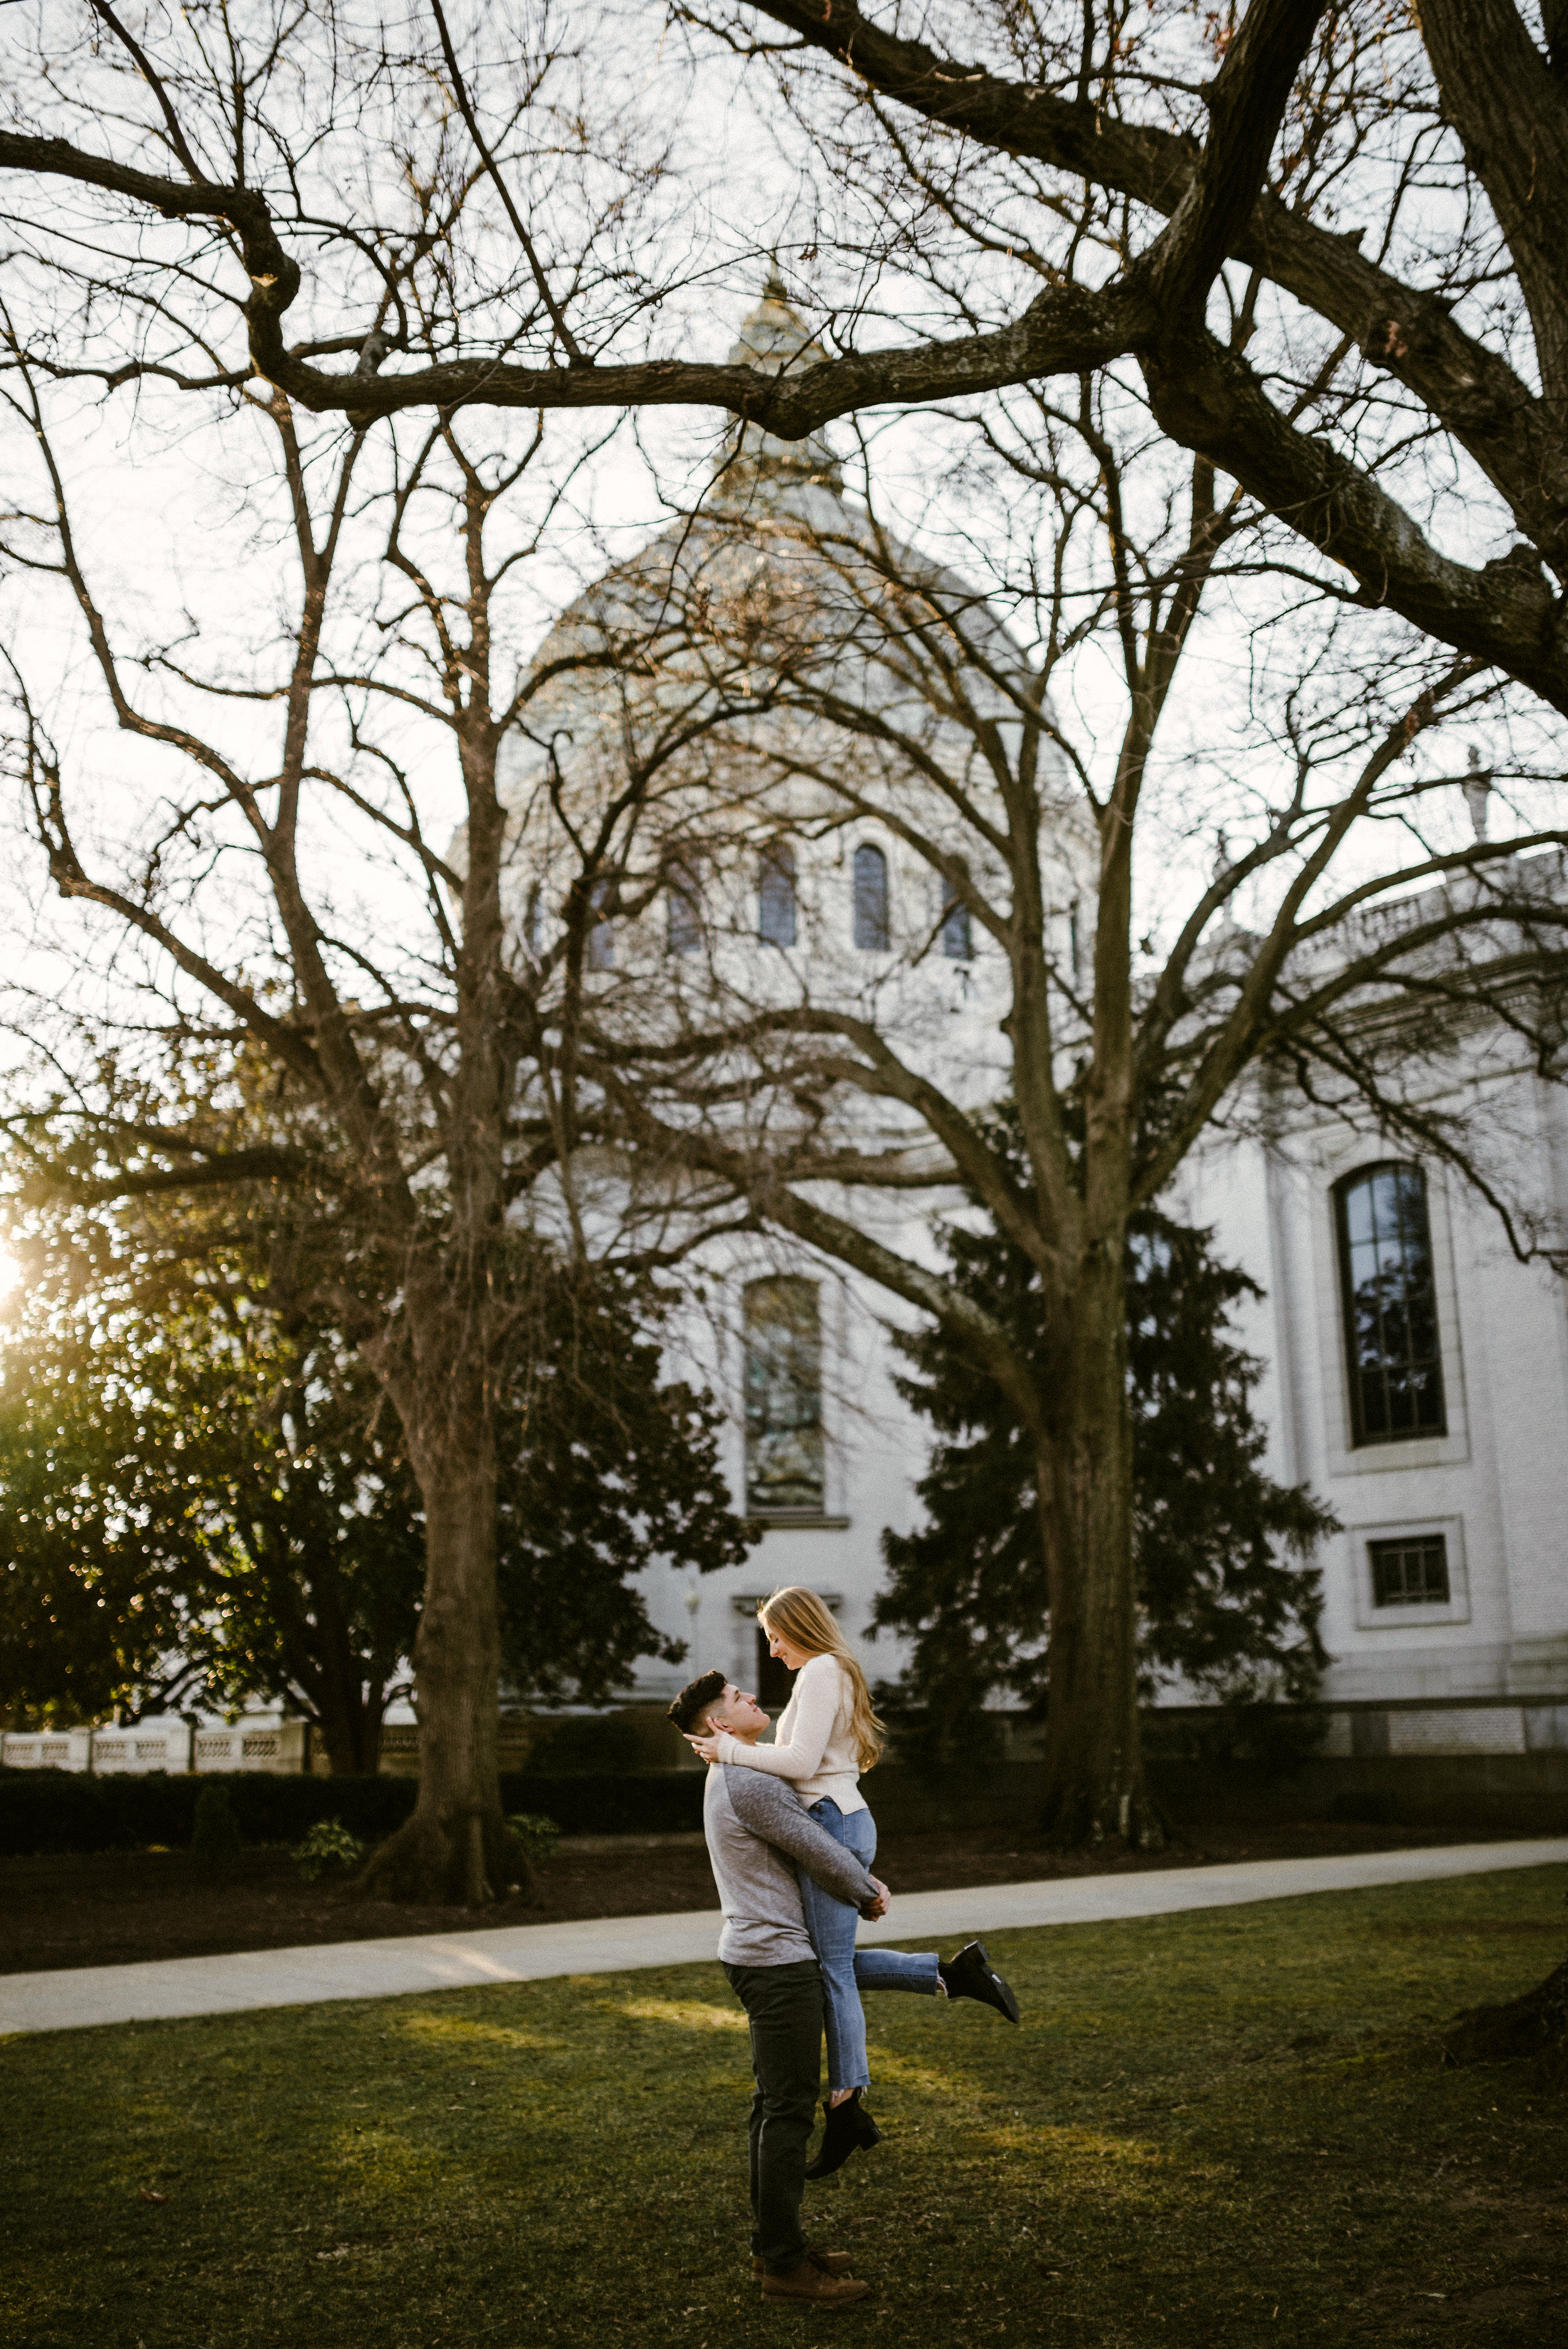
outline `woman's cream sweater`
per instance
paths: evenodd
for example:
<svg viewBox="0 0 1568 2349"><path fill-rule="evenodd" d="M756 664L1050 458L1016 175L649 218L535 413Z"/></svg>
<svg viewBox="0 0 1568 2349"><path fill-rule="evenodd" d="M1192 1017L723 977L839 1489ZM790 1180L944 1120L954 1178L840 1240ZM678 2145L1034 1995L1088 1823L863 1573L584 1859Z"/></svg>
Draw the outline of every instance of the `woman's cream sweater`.
<svg viewBox="0 0 1568 2349"><path fill-rule="evenodd" d="M850 1676L835 1657L825 1653L812 1657L799 1669L791 1699L776 1725L775 1741L771 1745L746 1745L727 1732L718 1735L718 1761L766 1771L789 1780L807 1806L830 1797L844 1815L868 1807L858 1788L859 1759L851 1733L853 1695Z"/></svg>

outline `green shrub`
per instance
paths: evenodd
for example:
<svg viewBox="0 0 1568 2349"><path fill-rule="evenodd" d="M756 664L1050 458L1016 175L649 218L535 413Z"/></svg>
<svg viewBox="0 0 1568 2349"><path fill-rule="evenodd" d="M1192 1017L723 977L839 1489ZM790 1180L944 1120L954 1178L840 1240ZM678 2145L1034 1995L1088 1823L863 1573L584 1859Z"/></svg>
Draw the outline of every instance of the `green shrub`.
<svg viewBox="0 0 1568 2349"><path fill-rule="evenodd" d="M196 1804L210 1777L182 1774L88 1774L0 1768L0 1856L144 1848L154 1842L182 1849L191 1843ZM222 1781L246 1845L293 1845L316 1822L335 1816L368 1846L392 1833L411 1813L418 1791L415 1778L388 1775L339 1777L253 1772L224 1774ZM558 1776L508 1771L501 1777L502 1810L550 1816L564 1833L653 1833L701 1828L705 1772L673 1770L628 1775Z"/></svg>
<svg viewBox="0 0 1568 2349"><path fill-rule="evenodd" d="M324 1874L345 1875L356 1869L365 1857L365 1845L345 1826L340 1817L332 1817L315 1824L291 1855L306 1881L313 1881Z"/></svg>
<svg viewBox="0 0 1568 2349"><path fill-rule="evenodd" d="M538 1864L549 1858L562 1830L553 1818L539 1814L520 1813L508 1816L506 1823L511 1831L522 1842L531 1863Z"/></svg>
<svg viewBox="0 0 1568 2349"><path fill-rule="evenodd" d="M977 1706L965 1712L944 1713L934 1707L912 1703L897 1683L878 1682L872 1699L890 1733L889 1762L906 1765L923 1785L964 1786L988 1780L1007 1756L1002 1718Z"/></svg>
<svg viewBox="0 0 1568 2349"><path fill-rule="evenodd" d="M1146 1708L1142 1713L1144 1755L1148 1763L1192 1762L1253 1788L1295 1776L1319 1752L1326 1733L1327 1713L1318 1707L1256 1700L1244 1687L1230 1702L1202 1707Z"/></svg>
<svg viewBox="0 0 1568 2349"><path fill-rule="evenodd" d="M243 1847L243 1840L227 1786L218 1778L208 1778L202 1783L196 1801L190 1847L192 1857L205 1872L221 1873L232 1866Z"/></svg>
<svg viewBox="0 0 1568 2349"><path fill-rule="evenodd" d="M530 1758L534 1775L624 1776L636 1773L641 1760L641 1741L635 1723L616 1713L595 1715L566 1715L558 1717L539 1732Z"/></svg>
<svg viewBox="0 0 1568 2349"><path fill-rule="evenodd" d="M631 1834L700 1830L707 1773L676 1770L624 1775L560 1775L518 1772L501 1773L501 1795L503 1811L544 1814L556 1821L562 1835Z"/></svg>
<svg viewBox="0 0 1568 2349"><path fill-rule="evenodd" d="M164 1816L150 1815L134 1836L122 1835L109 1816L101 1782L82 1773L0 1768L0 1853L8 1856L36 1853L88 1852L157 1840L185 1846L191 1837L191 1810L187 1806L178 1832L170 1837Z"/></svg>

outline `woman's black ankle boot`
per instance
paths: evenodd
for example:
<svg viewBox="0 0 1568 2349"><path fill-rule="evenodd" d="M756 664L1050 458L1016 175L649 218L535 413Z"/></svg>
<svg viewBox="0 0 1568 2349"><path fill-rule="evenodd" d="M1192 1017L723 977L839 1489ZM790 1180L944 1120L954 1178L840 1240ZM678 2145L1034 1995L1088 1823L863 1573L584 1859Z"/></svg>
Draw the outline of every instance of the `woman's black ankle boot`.
<svg viewBox="0 0 1568 2349"><path fill-rule="evenodd" d="M881 2141L881 2133L870 2115L860 2105L861 2091L858 2087L836 2106L827 2105L823 2138L816 2158L806 2167L806 2178L816 2179L837 2171L856 2149L868 2149Z"/></svg>

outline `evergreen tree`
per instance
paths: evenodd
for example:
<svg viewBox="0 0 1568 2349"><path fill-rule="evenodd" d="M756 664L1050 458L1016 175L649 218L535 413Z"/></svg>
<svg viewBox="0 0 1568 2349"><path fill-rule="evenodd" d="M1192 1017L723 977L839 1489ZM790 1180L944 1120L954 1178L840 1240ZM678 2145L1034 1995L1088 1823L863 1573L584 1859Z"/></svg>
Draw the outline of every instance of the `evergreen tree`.
<svg viewBox="0 0 1568 2349"><path fill-rule="evenodd" d="M756 1537L733 1512L718 1449L724 1414L710 1396L677 1380L660 1383L659 1294L602 1270L562 1271L541 1297L540 1332L502 1404L498 1553L503 1668L515 1693L596 1700L624 1685L640 1655L681 1661L686 1646L655 1630L634 1578L657 1556L707 1570L742 1563Z"/></svg>
<svg viewBox="0 0 1568 2349"><path fill-rule="evenodd" d="M1135 1217L1128 1250L1127 1372L1132 1402L1135 1554L1140 1610L1140 1680L1146 1695L1173 1675L1220 1704L1306 1698L1326 1660L1318 1634L1322 1591L1311 1553L1337 1523L1305 1485L1281 1486L1261 1466L1267 1439L1251 1404L1261 1365L1236 1343L1228 1319L1238 1299L1263 1294L1246 1274L1214 1258L1208 1233L1149 1210ZM914 1372L897 1383L940 1438L917 1491L926 1516L919 1531L882 1536L890 1578L875 1608L875 1626L911 1636L914 1651L900 1682L880 1692L913 1746L951 1761L985 1755L984 1702L997 1692L1038 1713L1048 1695L1048 1605L1038 1505L1036 1447L996 1383L934 1328L897 1339ZM954 1278L1008 1325L1022 1350L1044 1358L1044 1324L1038 1277L1025 1253L989 1227L949 1227L944 1236Z"/></svg>

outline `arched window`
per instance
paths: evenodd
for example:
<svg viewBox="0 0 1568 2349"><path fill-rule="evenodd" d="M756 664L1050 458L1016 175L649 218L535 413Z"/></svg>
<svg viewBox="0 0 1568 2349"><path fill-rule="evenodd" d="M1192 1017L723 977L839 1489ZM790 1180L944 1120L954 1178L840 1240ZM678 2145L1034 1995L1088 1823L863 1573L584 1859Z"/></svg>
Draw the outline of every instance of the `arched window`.
<svg viewBox="0 0 1568 2349"><path fill-rule="evenodd" d="M797 935L797 908L794 854L787 843L776 843L766 851L760 864L758 882L758 936L762 941L783 948L795 946Z"/></svg>
<svg viewBox="0 0 1568 2349"><path fill-rule="evenodd" d="M547 931L545 894L542 884L535 882L529 892L524 926L525 941L529 951L537 959L542 958L545 950Z"/></svg>
<svg viewBox="0 0 1568 2349"><path fill-rule="evenodd" d="M943 954L947 959L966 963L973 959L971 921L968 905L948 885L941 932Z"/></svg>
<svg viewBox="0 0 1568 2349"><path fill-rule="evenodd" d="M825 1492L820 1387L820 1317L818 1285L802 1278L779 1277L749 1282L744 1299L746 1466L747 1509L750 1514L770 1516L800 1512L821 1514Z"/></svg>
<svg viewBox="0 0 1568 2349"><path fill-rule="evenodd" d="M671 882L667 895L667 949L673 955L685 955L697 951L701 943L701 915L700 903L695 884L689 875L683 874Z"/></svg>
<svg viewBox="0 0 1568 2349"><path fill-rule="evenodd" d="M856 847L853 862L853 936L855 947L864 950L885 950L890 943L887 861L882 850L869 842Z"/></svg>
<svg viewBox="0 0 1568 2349"><path fill-rule="evenodd" d="M1351 1397L1354 1444L1360 1446L1445 1433L1446 1424L1430 1235L1424 1175L1417 1165L1388 1163L1361 1170L1337 1186L1336 1196L1345 1326Z"/></svg>
<svg viewBox="0 0 1568 2349"><path fill-rule="evenodd" d="M614 936L613 922L608 917L593 920L589 929L587 940L587 963L590 971L607 971L614 967ZM610 882L602 879L592 885L590 903L595 914L608 902L612 893Z"/></svg>

